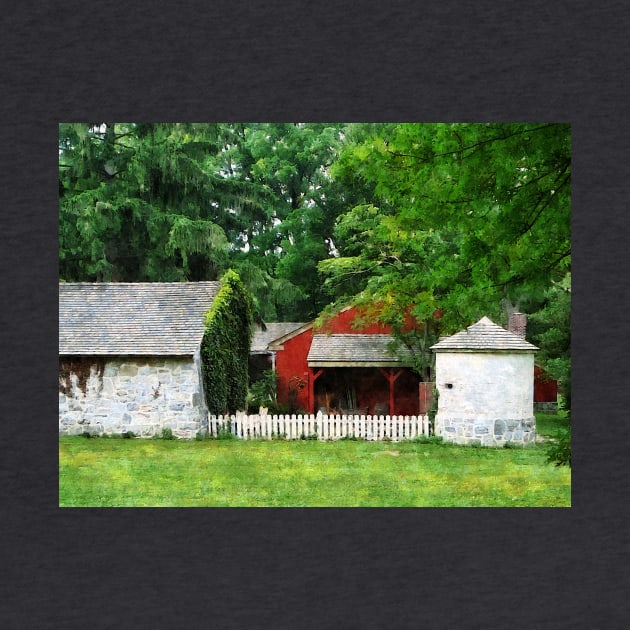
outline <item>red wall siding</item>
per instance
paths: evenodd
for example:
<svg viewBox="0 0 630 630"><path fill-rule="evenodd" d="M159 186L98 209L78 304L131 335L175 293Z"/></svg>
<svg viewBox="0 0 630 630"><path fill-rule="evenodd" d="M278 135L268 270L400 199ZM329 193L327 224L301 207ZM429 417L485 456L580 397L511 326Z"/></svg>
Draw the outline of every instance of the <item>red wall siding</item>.
<svg viewBox="0 0 630 630"><path fill-rule="evenodd" d="M539 367L535 365L534 372L534 402L556 402L558 394L557 381L549 378L543 370Z"/></svg>
<svg viewBox="0 0 630 630"><path fill-rule="evenodd" d="M367 325L357 328L353 326L354 319L361 313L357 307L352 307L347 310L339 313L333 318L325 322L323 326L315 332L325 334L350 334L354 333L359 334L387 334L391 333L391 327L376 323ZM404 331L406 332L418 326L418 324L414 318L407 316ZM435 319L440 319L437 315Z"/></svg>
<svg viewBox="0 0 630 630"><path fill-rule="evenodd" d="M316 332L323 334L387 334L391 332L391 328L378 324L373 324L358 328L353 327L353 321L357 316L357 309L353 307L336 315L334 318L328 321L319 329Z"/></svg>
<svg viewBox="0 0 630 630"><path fill-rule="evenodd" d="M399 378L394 382L395 413L398 415L417 415L420 410L419 387L420 377L408 369L404 369Z"/></svg>
<svg viewBox="0 0 630 630"><path fill-rule="evenodd" d="M276 358L277 387L278 401L285 404L289 403L289 385L297 385L296 380L301 379L305 384L302 388L296 387L297 392L296 406L310 412L308 399L309 381L314 375L307 362L307 356L312 342L313 330L309 329L284 343L284 350L277 351Z"/></svg>

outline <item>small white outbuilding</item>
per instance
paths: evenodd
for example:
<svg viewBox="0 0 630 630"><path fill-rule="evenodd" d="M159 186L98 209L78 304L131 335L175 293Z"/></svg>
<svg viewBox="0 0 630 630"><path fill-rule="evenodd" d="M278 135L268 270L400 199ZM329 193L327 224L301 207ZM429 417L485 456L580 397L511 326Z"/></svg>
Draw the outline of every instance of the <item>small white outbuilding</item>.
<svg viewBox="0 0 630 630"><path fill-rule="evenodd" d="M502 446L508 443L523 445L535 442L536 422L533 409L534 371L534 353L539 349L517 334L508 331L493 322L486 316L465 330L440 341L431 348L436 354L435 372L437 389L439 393L438 410L435 419L435 433L446 441L467 445Z"/></svg>

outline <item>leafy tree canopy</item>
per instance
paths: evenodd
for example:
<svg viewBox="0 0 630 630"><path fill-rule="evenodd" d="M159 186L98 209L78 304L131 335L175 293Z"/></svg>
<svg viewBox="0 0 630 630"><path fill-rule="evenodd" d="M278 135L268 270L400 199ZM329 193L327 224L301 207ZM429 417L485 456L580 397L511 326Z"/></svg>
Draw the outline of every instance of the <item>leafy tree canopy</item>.
<svg viewBox="0 0 630 630"><path fill-rule="evenodd" d="M518 308L533 313L546 308L547 315L538 316L539 328L566 325L567 301L561 302L562 287L570 287L570 186L571 156L570 127L564 124L487 123L375 125L354 130L354 141L346 145L331 170L338 182L350 182L359 179L367 188L363 200L338 218L334 232L340 255L320 262L319 268L326 277L326 284L335 298L358 294L360 303L380 305L382 320L399 326L402 313L409 309L420 320L432 324L440 313L440 332L450 334L486 315L505 325L509 311ZM554 356L566 351L566 339L555 339Z"/></svg>
<svg viewBox="0 0 630 630"><path fill-rule="evenodd" d="M269 321L303 321L316 317L327 304L351 301L369 306L399 332L402 340L419 350L418 369L423 371L431 360L430 346L440 334L450 334L486 315L504 325L511 309L530 313L530 339L542 348L537 358L567 388L570 378L570 214L571 138L569 125L546 123L359 123L346 125L334 123L72 123L59 126L60 278L69 281L153 281L214 280L233 267L252 297L256 317ZM406 315L412 313L423 325L412 340L402 335Z"/></svg>

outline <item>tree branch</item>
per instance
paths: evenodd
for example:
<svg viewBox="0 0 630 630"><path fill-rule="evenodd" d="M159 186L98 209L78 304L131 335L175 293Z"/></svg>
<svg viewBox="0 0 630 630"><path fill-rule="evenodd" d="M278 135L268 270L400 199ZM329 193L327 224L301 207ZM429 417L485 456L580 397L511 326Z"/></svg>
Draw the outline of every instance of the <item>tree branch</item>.
<svg viewBox="0 0 630 630"><path fill-rule="evenodd" d="M536 206L534 210L535 214L532 220L529 221L521 231L518 236L522 235L529 231L538 220L544 211L550 204L552 200L556 197L558 190L562 189L566 185L569 180L570 176L568 173L562 180L557 188L552 195L551 193L545 198L545 202L537 212L536 208L540 204L540 200Z"/></svg>
<svg viewBox="0 0 630 630"><path fill-rule="evenodd" d="M421 163L427 163L434 159L459 154L469 150L474 149L493 142L500 141L504 141L512 137L526 133L536 132L553 126L553 123L550 123L537 127L525 129L502 136L498 136L484 140L478 142L459 149L438 154L434 154L427 158L411 154L405 154L388 150L387 152L394 157L405 157L417 160Z"/></svg>

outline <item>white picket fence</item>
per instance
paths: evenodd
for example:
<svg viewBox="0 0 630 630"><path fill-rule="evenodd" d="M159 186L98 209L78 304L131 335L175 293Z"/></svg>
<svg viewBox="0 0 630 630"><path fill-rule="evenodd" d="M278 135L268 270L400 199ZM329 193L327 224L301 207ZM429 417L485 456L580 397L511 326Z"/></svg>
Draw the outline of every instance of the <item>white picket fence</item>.
<svg viewBox="0 0 630 630"><path fill-rule="evenodd" d="M229 422L230 432L238 438L245 439L283 437L288 440L309 438L316 435L318 440L334 440L346 437L354 437L369 440L387 440L396 441L415 438L421 435L429 435L429 416L418 416L326 415L319 413L315 415L286 415L258 414L254 415L238 414L227 416L209 416L209 433L216 437L220 429L226 430Z"/></svg>

